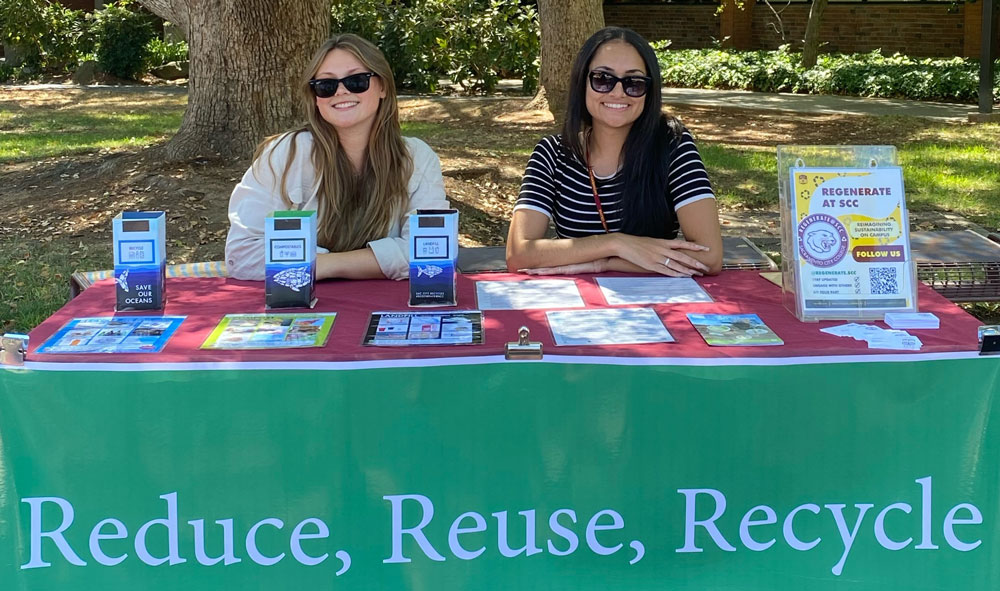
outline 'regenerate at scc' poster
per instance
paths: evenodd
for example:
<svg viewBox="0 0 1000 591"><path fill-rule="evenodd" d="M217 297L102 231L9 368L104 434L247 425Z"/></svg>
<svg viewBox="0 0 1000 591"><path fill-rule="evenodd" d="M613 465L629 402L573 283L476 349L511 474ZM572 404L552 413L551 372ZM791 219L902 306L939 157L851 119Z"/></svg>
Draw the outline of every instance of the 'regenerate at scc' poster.
<svg viewBox="0 0 1000 591"><path fill-rule="evenodd" d="M796 290L805 314L842 313L869 310L888 311L916 309L915 284L913 279L902 172L899 167L867 168L791 168L793 234L796 271Z"/></svg>

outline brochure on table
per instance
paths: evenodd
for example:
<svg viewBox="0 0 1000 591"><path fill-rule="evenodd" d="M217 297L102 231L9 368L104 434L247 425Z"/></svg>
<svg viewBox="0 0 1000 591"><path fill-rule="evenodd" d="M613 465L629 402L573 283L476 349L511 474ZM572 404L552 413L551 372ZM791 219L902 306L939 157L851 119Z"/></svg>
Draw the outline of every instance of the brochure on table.
<svg viewBox="0 0 1000 591"><path fill-rule="evenodd" d="M916 312L916 281L910 249L902 170L896 166L884 165L865 167L837 166L810 166L804 158L797 158L793 165L787 167L787 194L783 199L783 251L785 304L801 320L809 321L827 319L881 319L886 312Z"/></svg>
<svg viewBox="0 0 1000 591"><path fill-rule="evenodd" d="M270 313L266 314L231 314L224 317L202 345L201 349L222 349L231 350L254 349L275 349L317 347L324 346L331 331L336 317L336 313L311 313L293 314Z"/></svg>
<svg viewBox="0 0 1000 591"><path fill-rule="evenodd" d="M388 346L429 345L466 345L483 343L483 316L481 311L424 312L375 312L371 314L363 345Z"/></svg>
<svg viewBox="0 0 1000 591"><path fill-rule="evenodd" d="M754 346L783 345L783 341L755 314L738 314L734 315L712 314L690 314L686 316L709 346Z"/></svg>
<svg viewBox="0 0 1000 591"><path fill-rule="evenodd" d="M39 354L56 353L156 353L161 351L169 339L182 323L185 317L181 316L115 316L107 317L78 318L70 321L49 338L38 350Z"/></svg>

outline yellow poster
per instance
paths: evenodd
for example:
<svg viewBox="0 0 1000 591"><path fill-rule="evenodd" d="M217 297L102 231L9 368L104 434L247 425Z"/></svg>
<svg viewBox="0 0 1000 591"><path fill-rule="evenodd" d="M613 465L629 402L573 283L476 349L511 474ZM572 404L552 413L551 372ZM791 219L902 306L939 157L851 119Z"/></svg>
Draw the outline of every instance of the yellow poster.
<svg viewBox="0 0 1000 591"><path fill-rule="evenodd" d="M902 173L900 167L868 168L791 168L793 236L796 267L797 295L804 313L841 312L875 309L889 311L913 309L915 300Z"/></svg>

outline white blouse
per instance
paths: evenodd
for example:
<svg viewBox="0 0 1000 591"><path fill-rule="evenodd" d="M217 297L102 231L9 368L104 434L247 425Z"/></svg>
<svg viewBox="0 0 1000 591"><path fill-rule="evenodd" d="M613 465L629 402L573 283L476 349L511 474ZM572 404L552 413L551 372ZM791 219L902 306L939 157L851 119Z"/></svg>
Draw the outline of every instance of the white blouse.
<svg viewBox="0 0 1000 591"><path fill-rule="evenodd" d="M291 145L290 134L285 134L269 144L234 189L230 199L228 216L231 224L226 243L226 259L229 276L246 280L263 280L265 271L264 222L274 211L289 209L282 199L279 183ZM417 209L448 209L439 159L430 147L420 139L405 137L405 142L413 160L413 171L407 186L409 198L405 211L401 211L392 224L386 237L368 242L385 277L397 280L407 278L409 271L409 216ZM295 136L296 153L285 181L285 189L294 209L319 211L317 194L319 181L311 159L313 136L306 131Z"/></svg>

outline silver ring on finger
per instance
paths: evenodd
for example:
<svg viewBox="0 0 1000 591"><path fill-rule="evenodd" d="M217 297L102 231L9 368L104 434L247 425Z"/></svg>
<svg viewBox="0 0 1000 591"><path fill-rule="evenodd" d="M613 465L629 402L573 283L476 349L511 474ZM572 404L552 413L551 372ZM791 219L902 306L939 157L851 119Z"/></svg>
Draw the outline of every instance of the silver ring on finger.
<svg viewBox="0 0 1000 591"><path fill-rule="evenodd" d="M671 261L671 259L670 258L666 258L663 264L664 266L669 268Z"/></svg>

